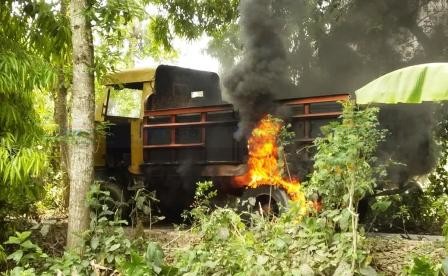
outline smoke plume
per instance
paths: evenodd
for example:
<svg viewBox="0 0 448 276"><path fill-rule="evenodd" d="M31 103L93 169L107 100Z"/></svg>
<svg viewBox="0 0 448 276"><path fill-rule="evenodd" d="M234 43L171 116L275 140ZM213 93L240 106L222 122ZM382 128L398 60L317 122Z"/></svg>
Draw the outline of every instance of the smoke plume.
<svg viewBox="0 0 448 276"><path fill-rule="evenodd" d="M343 39L347 37L342 34L352 34L352 28L344 29L344 25L335 25L335 34L319 42L319 62L334 64L332 74L314 76L314 85L310 85L306 76L302 76L301 83L294 87L288 66L302 62L298 54L287 50L291 47L291 41L287 42L288 28L298 28L287 20L298 21L300 17L307 16L303 11L303 1L293 0L240 0L240 36L244 49L243 55L238 63L223 78L223 84L227 100L239 111L240 119L239 128L235 135L238 139L249 136L256 123L267 113L277 115L283 111L274 103L274 99L289 97L303 97L343 91L351 91L379 72L369 72L370 62L367 66L360 66L359 57L336 51L336 45L354 52ZM434 116L434 105L422 104L420 105L398 105L382 106L379 118L382 127L388 129L389 134L377 153L383 163L392 160L399 163L388 167L390 182L402 187L414 176L429 173L437 162L438 151L433 136ZM389 57L376 62L375 66L381 68L394 68L388 63ZM322 85L322 78L328 75L332 76L328 86ZM383 43L380 37L371 37L371 43ZM339 74L348 74L350 78L342 78ZM354 84L349 80L362 79ZM296 40L296 45L307 45ZM303 51L309 51L313 50L305 47ZM317 72L326 72L326 70L317 70ZM340 64L348 65L340 68Z"/></svg>
<svg viewBox="0 0 448 276"><path fill-rule="evenodd" d="M287 55L282 39L280 31L282 27L282 22L274 14L273 8L270 0L242 0L240 4L240 27L241 37L244 47L244 53L242 58L238 64L224 77L223 83L228 99L235 107L239 111L240 117L239 129L235 136L238 138L249 135L256 123L267 113L275 114L275 106L273 103L276 91L284 91L290 89L290 84L286 59Z"/></svg>
<svg viewBox="0 0 448 276"><path fill-rule="evenodd" d="M441 106L433 103L423 103L419 104L405 104L385 105L380 107L379 120L382 128L388 129L388 134L384 143L381 144L378 150L378 155L383 163L391 160L395 162L387 167L388 175L391 185L386 185L386 189L397 188L403 189L406 186L413 176L422 175L430 173L437 163L439 150L434 138L434 130L438 118L434 115L438 112L441 112Z"/></svg>

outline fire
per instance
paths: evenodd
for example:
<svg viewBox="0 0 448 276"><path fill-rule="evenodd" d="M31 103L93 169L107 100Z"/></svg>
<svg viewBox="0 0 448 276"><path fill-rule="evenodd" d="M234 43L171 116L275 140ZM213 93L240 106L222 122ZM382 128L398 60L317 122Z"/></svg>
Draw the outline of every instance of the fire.
<svg viewBox="0 0 448 276"><path fill-rule="evenodd" d="M305 204L305 197L301 189L299 181L296 179L290 178L289 180L284 178L281 173L282 169L279 164L279 148L277 142L277 138L282 127L282 123L274 119L269 115L267 115L261 120L253 131L248 141L249 159L247 163L248 167L248 172L243 175L235 177L234 180L237 185L246 186L250 188L254 188L265 185L272 185L284 189L285 191L293 201L299 201L301 204Z"/></svg>

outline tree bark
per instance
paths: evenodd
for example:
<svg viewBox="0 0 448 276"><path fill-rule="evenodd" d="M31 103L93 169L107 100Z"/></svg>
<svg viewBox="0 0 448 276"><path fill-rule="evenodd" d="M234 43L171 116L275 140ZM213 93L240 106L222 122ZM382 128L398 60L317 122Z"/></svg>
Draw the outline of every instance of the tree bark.
<svg viewBox="0 0 448 276"><path fill-rule="evenodd" d="M67 126L68 122L67 119L68 115L67 102L67 98L68 90L65 84L65 77L62 64L59 69L57 85L54 90L54 121L58 126L58 130L59 142L55 150L58 154L59 158L59 168L62 173L62 184L64 188L64 207L68 209L69 199L69 191L68 168L68 157L67 132Z"/></svg>
<svg viewBox="0 0 448 276"><path fill-rule="evenodd" d="M66 84L66 75L64 72L64 63L62 60L59 65L58 74L58 80L56 93L55 100L55 113L54 111L55 121L59 127L59 137L63 139L59 139L59 151L60 167L59 167L62 172L62 183L64 190L64 207L68 209L69 201L69 189L68 166L69 159L68 152L69 150L67 142L68 113L67 99L68 95L68 88ZM61 0L60 3L61 7L60 11L61 15L65 18L68 16L67 12L68 0Z"/></svg>
<svg viewBox="0 0 448 276"><path fill-rule="evenodd" d="M71 0L70 7L73 53L73 78L72 99L71 122L71 134L73 138L69 145L69 176L70 188L69 211L67 239L67 249L82 252L83 248L81 233L88 229L89 210L86 201L86 196L90 185L94 179L94 113L94 96L93 51L92 32L87 13L88 4L87 0Z"/></svg>

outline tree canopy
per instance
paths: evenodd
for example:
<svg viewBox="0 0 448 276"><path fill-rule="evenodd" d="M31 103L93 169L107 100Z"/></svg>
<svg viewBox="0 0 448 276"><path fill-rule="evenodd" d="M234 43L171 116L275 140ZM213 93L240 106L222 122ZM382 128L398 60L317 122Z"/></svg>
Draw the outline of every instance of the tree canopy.
<svg viewBox="0 0 448 276"><path fill-rule="evenodd" d="M446 61L447 46L444 42L448 37L446 30L448 9L446 1L434 0L384 0L367 2L360 0L318 0L310 1L272 0L273 12L278 13L286 19L284 24L283 35L289 54L291 76L298 85L306 90L322 91L323 94L332 91L350 91L361 86L365 82L391 70L418 63L441 61ZM171 47L170 40L175 34L192 40L205 33L213 38L209 47L210 53L219 58L224 65L229 66L233 64L243 50L237 35L237 26L239 18L238 1L199 1L160 0L152 2L161 9L161 15L154 19L151 26L155 30L163 30L155 37L155 41L166 48Z"/></svg>

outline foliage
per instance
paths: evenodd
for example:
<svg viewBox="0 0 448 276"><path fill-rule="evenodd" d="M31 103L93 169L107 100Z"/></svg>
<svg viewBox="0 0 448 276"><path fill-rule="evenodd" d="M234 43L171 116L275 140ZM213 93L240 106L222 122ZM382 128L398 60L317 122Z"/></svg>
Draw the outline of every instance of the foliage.
<svg viewBox="0 0 448 276"><path fill-rule="evenodd" d="M52 166L47 169L46 175L40 181L42 186L43 192L43 196L39 201L34 204L35 205L37 214L42 215L60 215L65 213L67 207L65 201L66 199L66 187L62 184L64 171L58 170L53 166Z"/></svg>
<svg viewBox="0 0 448 276"><path fill-rule="evenodd" d="M6 256L5 250L1 244L0 246L0 267L5 263L7 259L7 254Z"/></svg>
<svg viewBox="0 0 448 276"><path fill-rule="evenodd" d="M211 36L218 35L228 30L231 22L237 18L239 0L223 1L190 1L168 0L153 0L151 1L159 10L159 14L152 19L150 26L150 30L154 34L153 41L153 47L160 48L167 50L172 50L172 39L176 36L184 37L190 40L198 38L204 32Z"/></svg>
<svg viewBox="0 0 448 276"><path fill-rule="evenodd" d="M100 190L100 185L94 184L89 193L88 201L91 206L91 219L90 228L86 233L82 233L85 243L85 249L82 255L66 251L61 258L50 258L36 245L29 240L31 232L17 233L15 237L10 237L5 244L19 247L7 257L15 262L15 266L8 272L12 275L20 275L25 271L31 275L41 274L46 275L62 274L66 275L75 274L88 275L92 273L108 273L119 272L128 275L153 275L174 273L175 271L165 264L163 251L158 244L140 238L129 241L122 226L127 222L116 219L109 220L110 215L118 214L118 210L111 210L109 206L112 201L107 191Z"/></svg>
<svg viewBox="0 0 448 276"><path fill-rule="evenodd" d="M316 139L315 143L317 150L315 157L314 169L309 182L305 184L311 193L318 193L323 199L324 208L331 209L341 209L345 208L350 204L350 200L353 200L355 209L358 201L366 195L373 192L378 177L384 176L385 172L383 167L376 164L375 152L379 142L383 140L386 132L378 129L379 126L377 116L378 109L374 108L359 109L352 102L345 102L342 116L340 122L333 122L322 128L323 136Z"/></svg>
<svg viewBox="0 0 448 276"><path fill-rule="evenodd" d="M446 259L441 263L436 263L428 258L423 256L424 257L415 257L410 265L406 268L404 272L406 275L419 276L439 276L448 275L448 259Z"/></svg>
<svg viewBox="0 0 448 276"><path fill-rule="evenodd" d="M96 36L95 47L95 70L97 79L101 80L104 75L123 67L127 68L132 66L134 56L141 56L146 52L143 45L145 37L141 31L138 31L138 27L141 21L147 18L145 11L145 6L148 0L126 0L126 1L112 0L108 1L94 1L89 8L88 14L92 21L92 31L95 38Z"/></svg>
<svg viewBox="0 0 448 276"><path fill-rule="evenodd" d="M42 139L41 123L33 110L33 94L37 88L44 89L53 78L52 72L48 67L46 61L40 56L36 56L30 45L35 43L30 35L29 27L26 22L13 7L11 1L5 1L1 3L0 20L2 24L0 31L0 99L1 103L0 108L0 206L0 221L7 213L12 216L25 213L30 209L30 205L41 197L42 191L39 181L47 165L46 144Z"/></svg>
<svg viewBox="0 0 448 276"><path fill-rule="evenodd" d="M348 101L343 103L343 112L339 122L333 122L322 128L323 137L319 137L315 141L317 152L314 157L314 169L310 179L305 185L310 196L316 194L321 198L325 214L336 222L342 231L351 231L352 247L352 259L351 270L353 273L357 259L358 235L358 223L359 217L357 212L359 201L367 195L372 193L378 178L386 175L383 166L377 164L375 155L378 144L384 139L385 131L380 130L377 115L378 109L374 108L358 109L354 103Z"/></svg>
<svg viewBox="0 0 448 276"><path fill-rule="evenodd" d="M206 218L206 215L210 213L212 209L211 206L212 199L217 195L217 191L213 189L213 182L209 181L205 181L203 182L198 182L196 187L193 205L192 206L192 210L188 212L184 212L182 215L185 220L192 218L195 222L200 224L202 220Z"/></svg>
<svg viewBox="0 0 448 276"><path fill-rule="evenodd" d="M442 234L445 240L445 248L448 252L448 208L447 204L448 198L448 191L447 187L448 173L446 169L448 150L448 143L446 139L448 136L448 121L446 117L439 121L438 136L442 151L439 160L439 162L434 172L429 176L430 184L428 188L420 198L423 198L422 211L417 213L416 221L420 221L423 216L423 223L427 226L429 225L439 227L441 226ZM405 268L404 273L408 275L448 275L448 258L446 258L439 263L424 256L416 256L408 267ZM446 116L446 114L442 114L442 116ZM441 225L444 220L442 227Z"/></svg>
<svg viewBox="0 0 448 276"><path fill-rule="evenodd" d="M405 275L432 275L436 276L443 275L448 275L448 257L445 257L440 263L430 259L426 256L415 256L411 263L404 270ZM448 251L448 219L446 219L442 227L442 233L444 237L445 243L445 250Z"/></svg>
<svg viewBox="0 0 448 276"><path fill-rule="evenodd" d="M118 263L118 267L119 271L125 275L139 275L143 276L150 275L176 275L177 271L171 267L165 265L164 256L162 249L158 244L153 242L149 242L143 254L141 254L141 251L131 251L130 259L120 263Z"/></svg>
<svg viewBox="0 0 448 276"><path fill-rule="evenodd" d="M446 169L448 162L448 116L447 107L444 103L438 110L438 115L436 118L437 124L435 128L435 137L439 144L440 153L438 163L434 171L429 177L430 184L429 191L432 196L448 195L448 172Z"/></svg>
<svg viewBox="0 0 448 276"><path fill-rule="evenodd" d="M369 201L370 209L366 214L365 221L368 222L369 228L375 231L386 232L421 233L435 234L439 234L442 226L447 217L448 199L445 195L435 197L429 193L429 189L422 191L412 191L401 194L397 194L388 196L379 196ZM378 205L388 205L387 209L379 210L374 208Z"/></svg>
<svg viewBox="0 0 448 276"><path fill-rule="evenodd" d="M143 227L143 220L147 217L149 217L149 228L151 229L152 225L157 222L162 220L166 217L157 215L153 212L158 210L155 207L156 203L160 201L157 199L154 191L150 192L143 188L137 191L131 200L131 204L130 204L133 208L130 215L132 222L132 226L136 226L135 225Z"/></svg>
<svg viewBox="0 0 448 276"><path fill-rule="evenodd" d="M445 31L447 22L443 19L447 14L446 2L436 0L383 0L366 2L362 0L295 1L273 0L272 4L273 12L277 13L279 19L284 19L284 26L282 30L285 46L289 51L289 63L291 78L296 84L310 91L351 91L377 76L398 68L414 64L446 60L447 46L439 42L447 39ZM191 39L199 38L204 33L213 38L208 51L219 59L225 68L230 68L238 58L243 49L237 34L239 15L238 5L240 1L203 1L151 0L161 13L153 20L151 27L156 35L153 40L158 47L171 48L171 42L175 35Z"/></svg>
<svg viewBox="0 0 448 276"><path fill-rule="evenodd" d="M438 144L438 161L433 171L427 176L414 179L415 186L399 194L377 196L369 201L370 209L366 216L365 221L370 223L370 227L376 231L389 232L401 232L420 233L439 234L443 224L448 218L448 172L446 168L448 157L448 124L446 106L442 105L434 115L436 124L434 131L434 138ZM389 204L388 208L379 213L378 210L373 210L374 204ZM373 219L380 216L380 220Z"/></svg>
<svg viewBox="0 0 448 276"><path fill-rule="evenodd" d="M8 255L7 260L12 260L17 266L22 268L25 270L32 269L34 272L33 268L41 263L49 256L44 253L40 247L36 245L30 240L31 233L29 230L24 232L16 232L16 236L12 236L5 242L5 246L13 246L17 248L12 254ZM15 274L14 269L11 274Z"/></svg>
<svg viewBox="0 0 448 276"><path fill-rule="evenodd" d="M89 201L92 211L90 229L85 235L86 245L85 252L81 257L95 263L112 271L116 268L123 273L128 272L138 273L133 275L156 275L169 269L164 263L162 250L158 245L140 238L133 240L129 240L125 235L123 227L127 222L119 219L117 214L121 213L117 210L113 211L109 207L112 200L109 195L109 192L100 190L99 185L93 185L89 193ZM113 214L115 214L115 220L108 219ZM149 199L145 197L145 200Z"/></svg>
<svg viewBox="0 0 448 276"><path fill-rule="evenodd" d="M213 211L203 207L192 210L198 219L194 229L200 237L200 242L185 250L179 252L174 263L180 274L195 275L307 275L319 274L331 275L337 271L343 275L350 272L350 266L346 264L351 259L351 237L345 232L337 231L333 218L325 214L298 219L301 215L301 206L292 202L290 208L278 218L271 219L255 214L248 214L249 220L243 221L240 214L228 208L218 208ZM358 254L358 267L364 267L368 262L365 253L360 250ZM205 195L202 188L198 194ZM208 185L202 184L203 189Z"/></svg>

